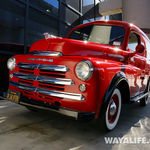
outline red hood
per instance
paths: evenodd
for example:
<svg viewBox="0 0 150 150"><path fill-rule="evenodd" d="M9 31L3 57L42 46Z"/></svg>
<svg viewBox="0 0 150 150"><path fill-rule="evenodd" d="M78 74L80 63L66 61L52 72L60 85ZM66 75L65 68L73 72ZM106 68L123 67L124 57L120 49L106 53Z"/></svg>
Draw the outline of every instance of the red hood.
<svg viewBox="0 0 150 150"><path fill-rule="evenodd" d="M106 45L89 42L82 41L69 39L57 38L52 38L50 39L43 39L36 42L32 45L29 52L34 51L54 51L63 53L63 55L68 56L82 56L95 57L117 60L124 60L124 59L128 54L128 52L127 51L123 51L120 49L113 46Z"/></svg>
<svg viewBox="0 0 150 150"><path fill-rule="evenodd" d="M103 56L105 52L106 54L108 50L108 49L106 45L99 44L88 42L81 41L77 40L68 39L58 38L53 38L51 39L43 39L36 42L32 45L29 52L34 51L54 51L61 52L64 54L62 55L77 56L98 56L96 57Z"/></svg>

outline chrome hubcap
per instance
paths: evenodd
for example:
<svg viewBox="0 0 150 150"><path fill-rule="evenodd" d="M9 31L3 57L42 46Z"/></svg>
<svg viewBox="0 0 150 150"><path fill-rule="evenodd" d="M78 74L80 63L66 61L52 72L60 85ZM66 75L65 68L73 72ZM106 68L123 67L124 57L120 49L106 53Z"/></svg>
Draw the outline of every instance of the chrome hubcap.
<svg viewBox="0 0 150 150"><path fill-rule="evenodd" d="M115 103L116 102L112 102L110 106L110 116L112 116L116 113L117 107Z"/></svg>

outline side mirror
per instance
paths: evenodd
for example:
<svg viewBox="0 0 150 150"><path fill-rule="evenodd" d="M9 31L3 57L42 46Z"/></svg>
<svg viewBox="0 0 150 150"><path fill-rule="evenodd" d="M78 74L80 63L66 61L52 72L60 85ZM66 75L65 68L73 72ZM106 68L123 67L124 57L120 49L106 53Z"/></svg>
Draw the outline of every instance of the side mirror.
<svg viewBox="0 0 150 150"><path fill-rule="evenodd" d="M145 49L145 48L142 44L138 44L136 47L136 48L135 52L129 54L129 57L133 57L136 53L143 53Z"/></svg>
<svg viewBox="0 0 150 150"><path fill-rule="evenodd" d="M141 44L140 44L136 46L136 53L143 53L145 49L145 47Z"/></svg>

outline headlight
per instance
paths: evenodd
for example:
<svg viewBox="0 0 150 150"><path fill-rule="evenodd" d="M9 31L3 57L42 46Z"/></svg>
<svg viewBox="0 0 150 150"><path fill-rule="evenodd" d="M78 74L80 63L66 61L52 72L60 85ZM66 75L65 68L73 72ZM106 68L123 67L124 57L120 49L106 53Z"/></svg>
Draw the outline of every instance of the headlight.
<svg viewBox="0 0 150 150"><path fill-rule="evenodd" d="M9 58L7 62L7 66L10 71L13 71L16 65L16 59L14 57L10 57L12 58Z"/></svg>
<svg viewBox="0 0 150 150"><path fill-rule="evenodd" d="M78 78L84 81L87 80L92 76L93 72L93 67L91 62L86 60L82 60L84 61L79 62L76 67L75 70L76 74Z"/></svg>

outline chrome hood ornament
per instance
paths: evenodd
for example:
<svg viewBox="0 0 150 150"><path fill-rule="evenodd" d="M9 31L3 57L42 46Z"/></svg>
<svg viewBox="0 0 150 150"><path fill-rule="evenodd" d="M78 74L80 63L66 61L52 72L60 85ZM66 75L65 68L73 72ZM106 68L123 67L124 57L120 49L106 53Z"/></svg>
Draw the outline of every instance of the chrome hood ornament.
<svg viewBox="0 0 150 150"><path fill-rule="evenodd" d="M46 40L50 38L56 38L56 36L52 35L51 35L48 33L43 33L43 35L44 35Z"/></svg>

